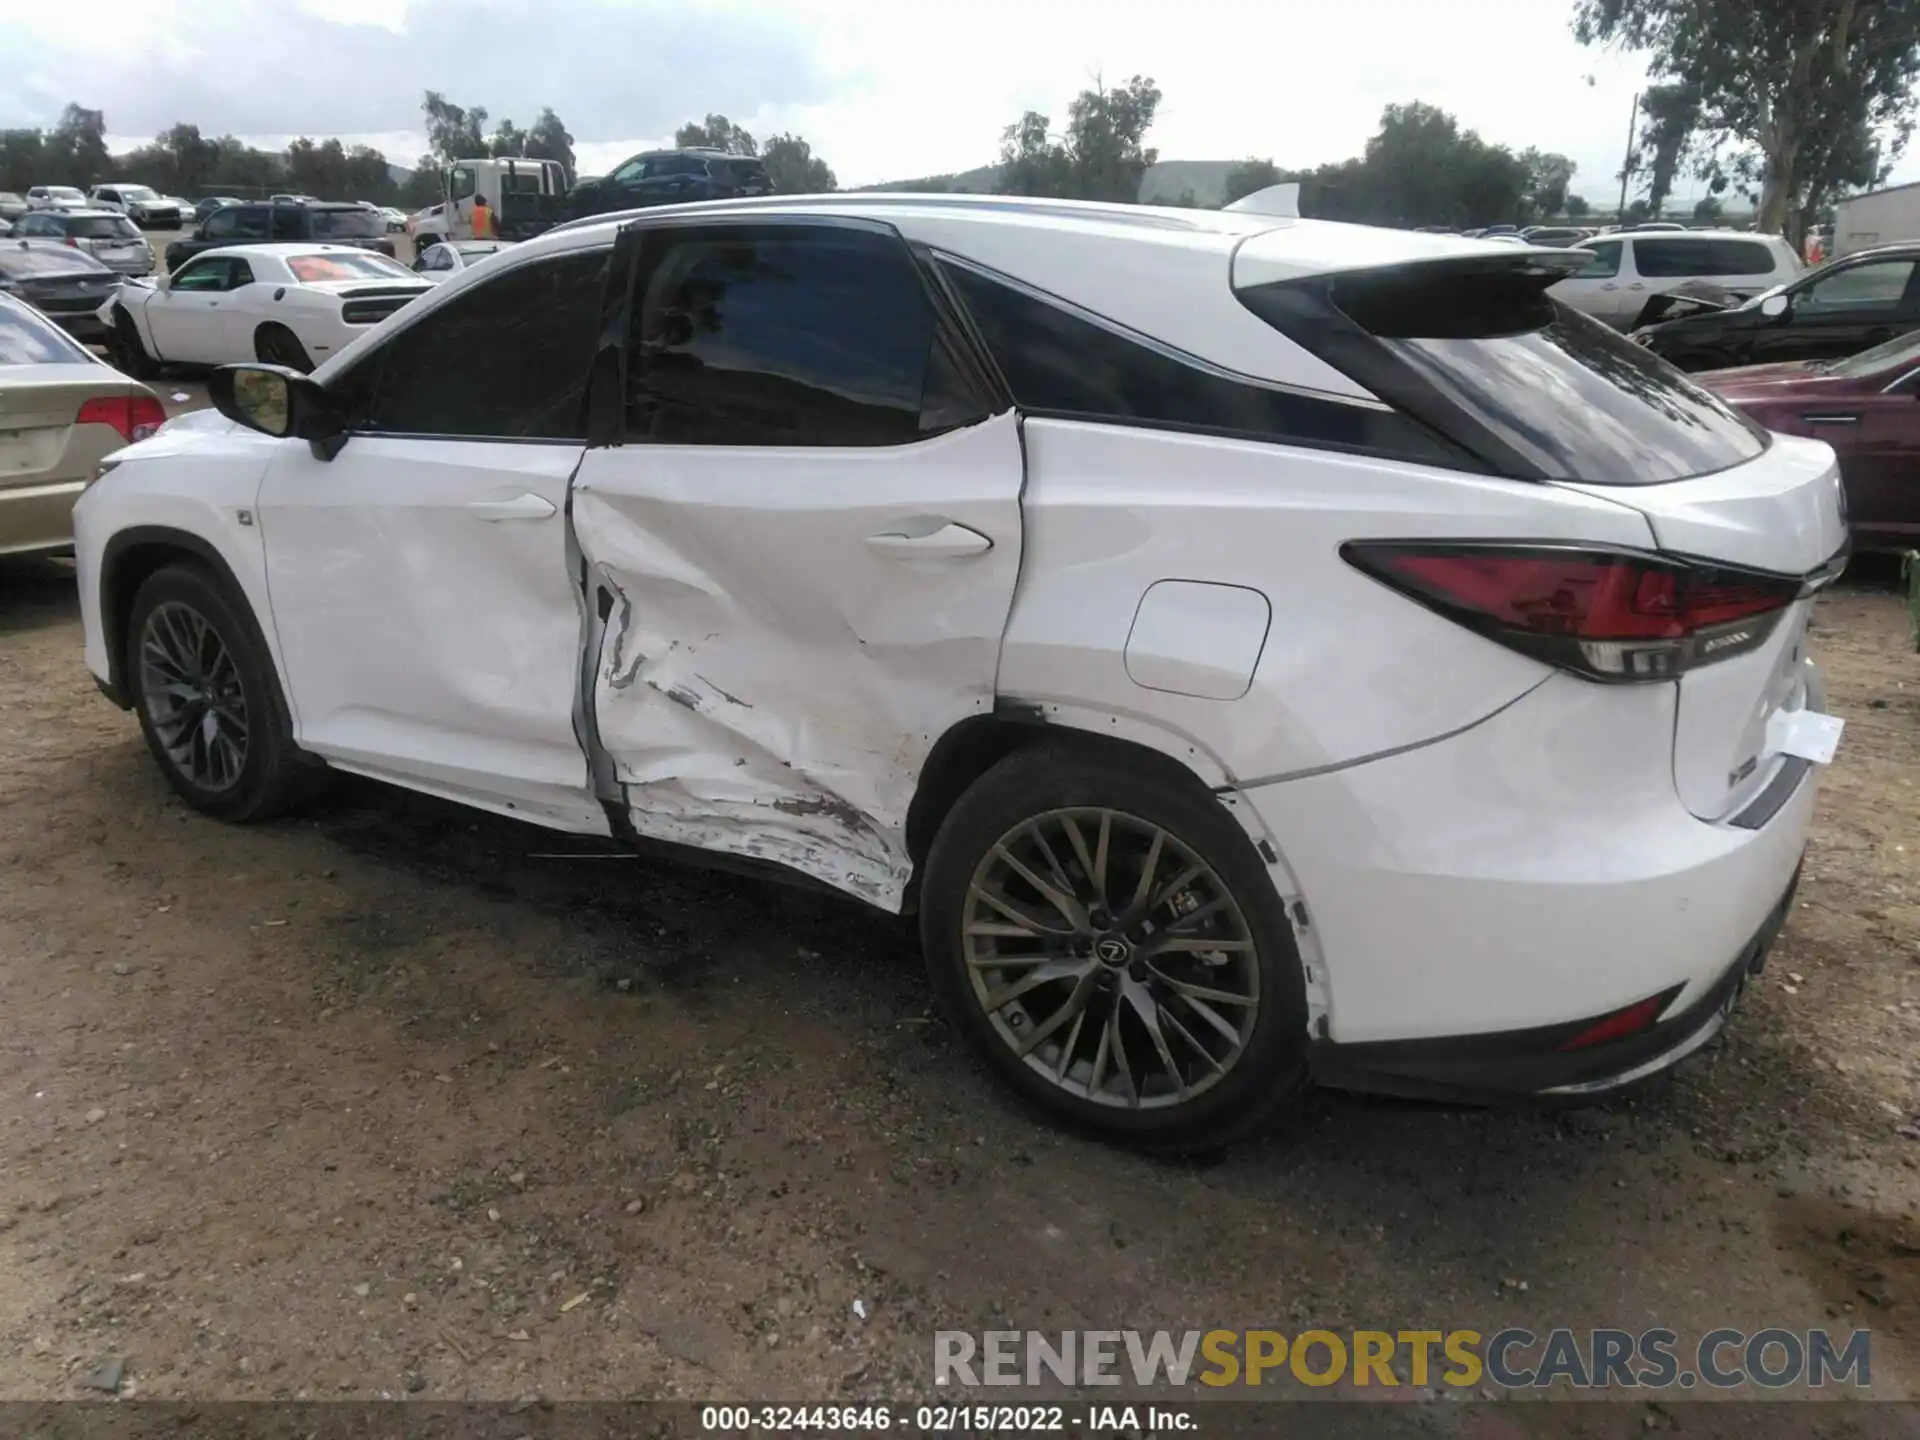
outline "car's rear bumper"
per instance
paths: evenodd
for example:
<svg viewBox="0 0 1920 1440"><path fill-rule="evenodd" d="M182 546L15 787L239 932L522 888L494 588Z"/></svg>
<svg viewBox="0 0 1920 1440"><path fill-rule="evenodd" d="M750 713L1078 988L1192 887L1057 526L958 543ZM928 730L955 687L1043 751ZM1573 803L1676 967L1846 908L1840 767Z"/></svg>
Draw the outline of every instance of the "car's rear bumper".
<svg viewBox="0 0 1920 1440"><path fill-rule="evenodd" d="M1424 747L1244 791L1280 858L1282 888L1302 902L1302 947L1321 1014L1315 1042L1325 1074L1404 1076L1444 1087L1528 1094L1628 1072L1687 1040L1683 1022L1710 1014L1736 962L1773 924L1808 841L1819 767L1779 757L1739 811L1721 821L1701 820L1682 803L1674 781L1675 697L1671 686L1601 686L1559 675L1478 725ZM1533 1064L1548 1038L1556 1047L1602 1018L1658 997L1651 1038L1637 1033L1625 1048Z"/></svg>
<svg viewBox="0 0 1920 1440"><path fill-rule="evenodd" d="M1760 928L1716 978L1690 1002L1645 1029L1612 1041L1570 1048L1568 1043L1608 1017L1600 1014L1546 1027L1466 1037L1350 1045L1318 1043L1311 1058L1317 1081L1335 1087L1426 1098L1478 1101L1538 1100L1568 1102L1603 1098L1641 1083L1673 1067L1706 1045L1723 1027L1750 977L1759 973L1789 913L1799 878L1799 869Z"/></svg>
<svg viewBox="0 0 1920 1440"><path fill-rule="evenodd" d="M43 480L38 483L0 488L0 555L37 554L68 550L73 545L73 506L86 487L86 480Z"/></svg>

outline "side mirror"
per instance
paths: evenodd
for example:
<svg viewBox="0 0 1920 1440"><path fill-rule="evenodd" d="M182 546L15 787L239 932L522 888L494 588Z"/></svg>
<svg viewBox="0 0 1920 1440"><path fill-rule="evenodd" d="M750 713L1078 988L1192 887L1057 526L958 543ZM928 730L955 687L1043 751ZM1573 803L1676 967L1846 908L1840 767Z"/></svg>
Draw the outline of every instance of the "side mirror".
<svg viewBox="0 0 1920 1440"><path fill-rule="evenodd" d="M165 291L171 288L172 277L171 273L163 273L155 278L154 283L156 290Z"/></svg>
<svg viewBox="0 0 1920 1440"><path fill-rule="evenodd" d="M1760 309L1762 315L1771 319L1779 318L1787 313L1790 308L1790 301L1786 295L1772 295L1763 300Z"/></svg>
<svg viewBox="0 0 1920 1440"><path fill-rule="evenodd" d="M345 443L345 431L324 390L309 377L287 367L261 364L243 364L218 367L208 378L208 394L215 408L228 419L275 438L300 438L310 441L318 458L330 460Z"/></svg>

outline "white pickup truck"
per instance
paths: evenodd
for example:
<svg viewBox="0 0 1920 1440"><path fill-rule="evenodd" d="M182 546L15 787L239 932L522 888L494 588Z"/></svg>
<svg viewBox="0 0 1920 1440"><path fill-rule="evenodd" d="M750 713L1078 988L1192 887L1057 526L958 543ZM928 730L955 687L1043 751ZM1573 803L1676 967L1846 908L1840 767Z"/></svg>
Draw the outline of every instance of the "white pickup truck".
<svg viewBox="0 0 1920 1440"><path fill-rule="evenodd" d="M556 161L518 158L460 160L446 169L442 200L411 215L406 225L417 254L438 241L483 238L522 240L547 230L560 219L569 181L564 167ZM492 212L493 235L476 238L471 221L475 198L484 196Z"/></svg>

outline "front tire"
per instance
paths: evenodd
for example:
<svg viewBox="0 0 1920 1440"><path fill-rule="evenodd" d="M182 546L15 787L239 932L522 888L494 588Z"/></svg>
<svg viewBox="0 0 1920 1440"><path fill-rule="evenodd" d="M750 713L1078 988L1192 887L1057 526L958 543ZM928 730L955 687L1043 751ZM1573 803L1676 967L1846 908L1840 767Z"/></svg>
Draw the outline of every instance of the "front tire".
<svg viewBox="0 0 1920 1440"><path fill-rule="evenodd" d="M293 744L289 713L263 642L245 610L207 570L192 564L170 564L146 578L135 597L127 625L125 672L147 746L172 788L193 808L221 819L244 823L270 818L304 795L316 771Z"/></svg>
<svg viewBox="0 0 1920 1440"><path fill-rule="evenodd" d="M157 376L162 366L148 353L135 323L124 309L116 307L112 349L116 365L124 373L135 380L148 380Z"/></svg>
<svg viewBox="0 0 1920 1440"><path fill-rule="evenodd" d="M261 363L281 365L303 374L312 373L313 364L300 340L287 327L277 324L268 324L260 327L255 337L256 357Z"/></svg>
<svg viewBox="0 0 1920 1440"><path fill-rule="evenodd" d="M1221 803L1190 778L1154 767L1106 760L1069 746L1045 745L1011 755L976 781L947 816L929 853L921 897L922 936L934 989L946 1015L982 1058L1020 1094L1058 1119L1144 1149L1177 1153L1215 1148L1254 1133L1305 1086L1307 1040L1304 974L1285 908L1258 854Z"/></svg>

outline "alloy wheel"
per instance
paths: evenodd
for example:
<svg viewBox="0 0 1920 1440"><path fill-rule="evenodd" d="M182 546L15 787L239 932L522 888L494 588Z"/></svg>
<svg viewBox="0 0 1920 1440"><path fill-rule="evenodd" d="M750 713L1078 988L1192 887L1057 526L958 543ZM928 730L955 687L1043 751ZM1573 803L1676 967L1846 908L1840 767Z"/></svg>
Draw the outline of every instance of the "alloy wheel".
<svg viewBox="0 0 1920 1440"><path fill-rule="evenodd" d="M1219 873L1175 835L1158 825L1110 808L1072 808L1033 815L1008 831L987 851L971 877L962 919L962 947L972 991L1000 1042L1052 1085L1085 1101L1136 1109L1183 1105L1225 1079L1244 1055L1257 1020L1260 1000L1258 957L1249 922Z"/></svg>
<svg viewBox="0 0 1920 1440"><path fill-rule="evenodd" d="M217 630L195 608L176 600L157 605L146 618L140 644L140 681L142 700L162 748L180 773L203 791L229 791L240 779L248 753L249 719L244 690L233 654Z"/></svg>

